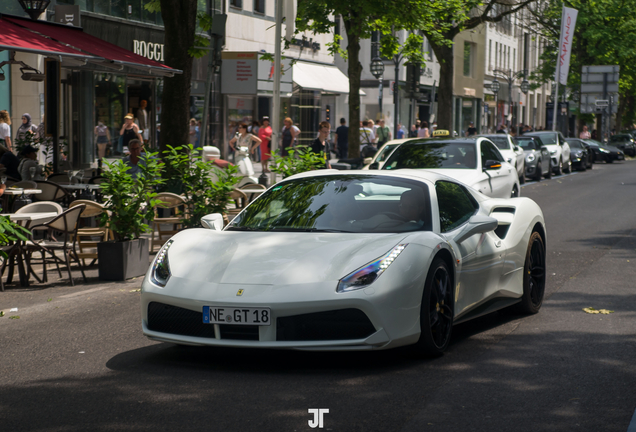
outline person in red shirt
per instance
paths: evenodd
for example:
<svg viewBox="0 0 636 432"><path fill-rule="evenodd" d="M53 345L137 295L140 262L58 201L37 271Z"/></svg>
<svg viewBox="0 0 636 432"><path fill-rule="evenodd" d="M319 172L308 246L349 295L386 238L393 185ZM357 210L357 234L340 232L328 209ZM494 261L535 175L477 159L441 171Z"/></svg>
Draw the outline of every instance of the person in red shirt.
<svg viewBox="0 0 636 432"><path fill-rule="evenodd" d="M269 117L263 117L261 122L261 126L258 132L258 137L261 141L260 147L261 151L261 160L262 168L264 173L269 173L268 165L268 161L271 156L271 147L272 129L269 122Z"/></svg>

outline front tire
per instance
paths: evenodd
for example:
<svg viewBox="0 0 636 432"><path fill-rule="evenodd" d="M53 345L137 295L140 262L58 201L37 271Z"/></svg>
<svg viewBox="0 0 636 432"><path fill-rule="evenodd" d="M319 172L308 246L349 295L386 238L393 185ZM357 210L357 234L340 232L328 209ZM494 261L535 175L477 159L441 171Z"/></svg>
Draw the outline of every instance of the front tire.
<svg viewBox="0 0 636 432"><path fill-rule="evenodd" d="M572 171L572 164L571 160L568 159L567 164L563 170L566 173L570 174Z"/></svg>
<svg viewBox="0 0 636 432"><path fill-rule="evenodd" d="M512 190L511 193L510 197L513 198L518 197L520 196L519 191L516 185L514 185Z"/></svg>
<svg viewBox="0 0 636 432"><path fill-rule="evenodd" d="M552 177L553 170L551 164L551 160L548 161L550 162L548 162L550 166L545 175L546 180L547 179L551 179Z"/></svg>
<svg viewBox="0 0 636 432"><path fill-rule="evenodd" d="M525 164L524 164L521 176L519 176L519 180L520 184L525 184L526 180L525 169Z"/></svg>
<svg viewBox="0 0 636 432"><path fill-rule="evenodd" d="M535 181L540 182L543 174L542 173L542 164L539 162L536 167L535 170L536 170L535 177Z"/></svg>
<svg viewBox="0 0 636 432"><path fill-rule="evenodd" d="M563 163L562 159L559 159L559 163L558 163L556 172L554 173L557 175L562 175L563 173Z"/></svg>
<svg viewBox="0 0 636 432"><path fill-rule="evenodd" d="M441 356L448 346L451 338L454 312L454 306L452 281L447 264L440 258L436 258L431 265L424 287L420 311L420 324L421 330L420 337L415 346L417 351L428 356Z"/></svg>
<svg viewBox="0 0 636 432"><path fill-rule="evenodd" d="M535 231L531 235L527 250L524 268L523 283L523 295L520 303L516 305L516 311L526 314L534 314L538 313L541 307L544 296L545 289L546 267L545 247L541 235Z"/></svg>

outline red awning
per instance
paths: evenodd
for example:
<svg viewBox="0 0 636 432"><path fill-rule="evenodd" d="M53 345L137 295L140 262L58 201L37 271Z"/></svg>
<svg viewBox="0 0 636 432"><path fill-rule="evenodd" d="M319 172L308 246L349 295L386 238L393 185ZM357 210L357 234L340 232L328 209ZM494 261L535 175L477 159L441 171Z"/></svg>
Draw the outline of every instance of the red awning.
<svg viewBox="0 0 636 432"><path fill-rule="evenodd" d="M87 55L82 52L47 38L38 35L24 28L12 23L5 17L0 17L0 50L9 50L35 53L50 56L60 56L77 57L85 59L99 59L93 56Z"/></svg>
<svg viewBox="0 0 636 432"><path fill-rule="evenodd" d="M104 58L113 63L140 69L163 76L180 73L183 71L171 68L163 64L146 58L118 46L102 40L86 33L80 28L41 21L36 21L14 17L4 17L4 19L18 25L37 32L50 38L86 52L90 54Z"/></svg>

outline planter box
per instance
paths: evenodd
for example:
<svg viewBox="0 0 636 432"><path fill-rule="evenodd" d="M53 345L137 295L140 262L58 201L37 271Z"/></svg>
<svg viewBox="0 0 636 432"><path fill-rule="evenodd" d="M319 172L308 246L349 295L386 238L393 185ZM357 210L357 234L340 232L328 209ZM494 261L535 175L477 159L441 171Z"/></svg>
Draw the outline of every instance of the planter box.
<svg viewBox="0 0 636 432"><path fill-rule="evenodd" d="M121 242L110 241L98 243L98 259L99 279L109 281L120 281L135 277L144 275L150 265L149 258L149 240L144 238L134 240Z"/></svg>

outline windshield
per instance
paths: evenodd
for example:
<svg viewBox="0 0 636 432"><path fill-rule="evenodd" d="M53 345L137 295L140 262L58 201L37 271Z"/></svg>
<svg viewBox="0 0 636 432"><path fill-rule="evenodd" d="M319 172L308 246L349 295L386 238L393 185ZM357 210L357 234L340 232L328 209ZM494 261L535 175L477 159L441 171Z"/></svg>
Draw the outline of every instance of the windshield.
<svg viewBox="0 0 636 432"><path fill-rule="evenodd" d="M556 139L558 134L554 133L544 133L546 134L541 134L540 137L544 145L556 145L557 143Z"/></svg>
<svg viewBox="0 0 636 432"><path fill-rule="evenodd" d="M494 136L490 135L492 136L487 136L488 139L494 142L499 149L508 150L510 150L510 147L508 139L506 136Z"/></svg>
<svg viewBox="0 0 636 432"><path fill-rule="evenodd" d="M441 142L439 143L413 144L406 143L402 145L392 153L382 169L386 170L410 168L415 169L434 169L438 168L445 169L473 169L477 167L477 161L475 147L475 142Z"/></svg>
<svg viewBox="0 0 636 432"><path fill-rule="evenodd" d="M568 143L571 148L583 148L580 141L576 140L569 140Z"/></svg>
<svg viewBox="0 0 636 432"><path fill-rule="evenodd" d="M597 141L592 139L587 139L589 140L585 140L586 143L592 146L600 146L604 145Z"/></svg>
<svg viewBox="0 0 636 432"><path fill-rule="evenodd" d="M285 181L271 188L252 203L229 224L226 230L301 232L345 232L368 233L391 233L421 230L431 230L430 201L428 187L423 183L411 180L367 175L357 175L322 176Z"/></svg>
<svg viewBox="0 0 636 432"><path fill-rule="evenodd" d="M533 138L529 137L517 137L515 140L517 144L518 145L524 150L539 150L540 146Z"/></svg>
<svg viewBox="0 0 636 432"><path fill-rule="evenodd" d="M629 141L632 139L630 135L615 135L610 137L610 142L622 142Z"/></svg>
<svg viewBox="0 0 636 432"><path fill-rule="evenodd" d="M392 145L387 145L383 146L381 150L380 149L379 154L376 158L376 162L382 162L386 161L392 152L399 144L390 144Z"/></svg>

